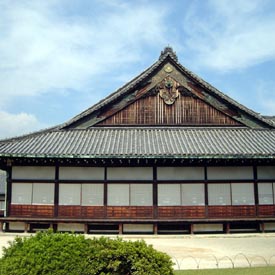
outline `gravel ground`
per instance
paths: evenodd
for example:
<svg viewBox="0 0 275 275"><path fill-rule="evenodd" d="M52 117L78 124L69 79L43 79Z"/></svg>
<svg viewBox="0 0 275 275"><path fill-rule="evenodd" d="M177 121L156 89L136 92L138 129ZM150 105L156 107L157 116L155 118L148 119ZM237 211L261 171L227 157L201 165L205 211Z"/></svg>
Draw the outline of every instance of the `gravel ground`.
<svg viewBox="0 0 275 275"><path fill-rule="evenodd" d="M263 233L259 234L239 234L217 235L143 235L139 236L133 235L122 235L121 237L126 240L135 240L144 239L149 244L153 245L157 250L165 252L171 256L173 260L175 269L217 268L238 267L260 266L269 265L275 265L275 233ZM0 233L0 254L1 256L2 247L8 245L8 242L13 240L16 235L9 233ZM31 234L19 234L19 236L28 236ZM86 235L89 237L95 237L91 235ZM108 236L116 238L118 236Z"/></svg>

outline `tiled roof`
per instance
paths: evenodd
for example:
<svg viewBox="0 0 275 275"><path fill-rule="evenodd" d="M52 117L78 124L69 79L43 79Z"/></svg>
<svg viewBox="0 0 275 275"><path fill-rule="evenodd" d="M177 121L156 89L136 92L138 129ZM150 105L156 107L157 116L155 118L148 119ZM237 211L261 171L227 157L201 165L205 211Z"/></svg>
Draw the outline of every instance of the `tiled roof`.
<svg viewBox="0 0 275 275"><path fill-rule="evenodd" d="M226 158L275 158L275 130L259 130L244 128L208 128L160 127L148 128L144 127L134 128L114 128L93 128L85 130L58 130L38 133L21 138L13 139L0 142L0 157L45 157L96 158L105 158L109 157L120 158Z"/></svg>

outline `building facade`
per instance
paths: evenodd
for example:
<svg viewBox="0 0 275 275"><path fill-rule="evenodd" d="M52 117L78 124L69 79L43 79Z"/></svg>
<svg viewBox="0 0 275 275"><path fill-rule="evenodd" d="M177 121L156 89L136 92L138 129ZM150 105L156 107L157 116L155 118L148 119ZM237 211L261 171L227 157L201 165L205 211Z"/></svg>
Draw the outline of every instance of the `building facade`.
<svg viewBox="0 0 275 275"><path fill-rule="evenodd" d="M13 231L31 231L48 228L60 231L75 231L89 233L183 233L212 232L261 231L275 231L275 125L273 117L264 117L241 105L218 90L182 66L171 48L167 46L153 65L109 96L64 124L42 131L16 138L0 141L0 169L7 171L7 182L4 217L0 218L0 230Z"/></svg>

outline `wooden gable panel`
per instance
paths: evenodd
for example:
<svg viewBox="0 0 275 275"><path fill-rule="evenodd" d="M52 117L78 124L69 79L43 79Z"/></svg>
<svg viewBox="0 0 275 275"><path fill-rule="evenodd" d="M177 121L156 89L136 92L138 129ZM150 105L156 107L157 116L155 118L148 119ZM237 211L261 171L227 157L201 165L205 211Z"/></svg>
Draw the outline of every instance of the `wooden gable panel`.
<svg viewBox="0 0 275 275"><path fill-rule="evenodd" d="M206 125L239 126L238 122L209 105L200 99L189 96L184 96L180 94L172 105L167 105L160 96L159 94L142 98L141 98L118 112L102 121L98 125L102 126L127 125L197 125L195 126Z"/></svg>

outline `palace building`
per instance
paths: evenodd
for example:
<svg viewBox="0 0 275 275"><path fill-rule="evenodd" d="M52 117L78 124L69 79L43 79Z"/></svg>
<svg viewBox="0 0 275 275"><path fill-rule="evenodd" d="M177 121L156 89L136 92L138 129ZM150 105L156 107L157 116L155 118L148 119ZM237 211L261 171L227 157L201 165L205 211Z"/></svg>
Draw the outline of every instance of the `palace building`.
<svg viewBox="0 0 275 275"><path fill-rule="evenodd" d="M6 172L5 202L0 210L0 230L29 232L43 229L52 228L57 231L71 231L89 233L144 233L149 234L220 232L259 231L275 231L275 117L264 117L233 100L180 64L174 51L167 46L154 64L121 88L64 124L45 130L23 136L0 141L0 169Z"/></svg>

